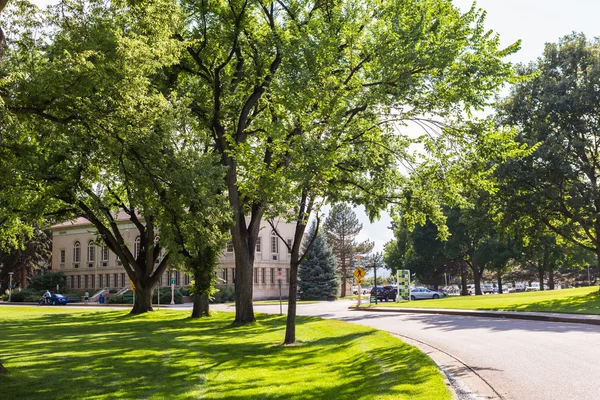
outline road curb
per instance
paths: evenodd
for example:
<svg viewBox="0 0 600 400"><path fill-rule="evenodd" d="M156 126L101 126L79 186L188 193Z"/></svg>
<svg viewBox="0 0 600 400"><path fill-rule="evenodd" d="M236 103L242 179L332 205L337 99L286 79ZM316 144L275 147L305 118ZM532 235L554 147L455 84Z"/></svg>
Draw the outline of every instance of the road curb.
<svg viewBox="0 0 600 400"><path fill-rule="evenodd" d="M447 309L432 309L386 308L363 308L349 307L348 309L352 311L382 312L401 313L426 314L440 314L491 318L510 319L531 320L549 322L572 323L595 325L600 325L600 319L588 318L576 316L572 314L567 314L570 316L544 315L540 313L533 314L522 312L508 312L467 310Z"/></svg>

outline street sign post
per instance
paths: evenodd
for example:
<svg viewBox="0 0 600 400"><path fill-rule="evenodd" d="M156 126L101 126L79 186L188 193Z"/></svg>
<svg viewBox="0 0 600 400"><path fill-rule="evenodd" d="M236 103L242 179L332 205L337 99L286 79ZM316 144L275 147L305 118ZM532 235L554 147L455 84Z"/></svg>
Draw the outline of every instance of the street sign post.
<svg viewBox="0 0 600 400"><path fill-rule="evenodd" d="M282 270L278 269L276 272L276 274L278 281L279 290L280 310L280 315L282 315L282 283L283 274Z"/></svg>
<svg viewBox="0 0 600 400"><path fill-rule="evenodd" d="M361 303L361 285L363 281L362 279L363 279L366 274L365 270L360 266L360 256L357 256L357 260L358 267L354 270L353 274L357 279L358 290L357 291L358 298L357 307L360 307Z"/></svg>

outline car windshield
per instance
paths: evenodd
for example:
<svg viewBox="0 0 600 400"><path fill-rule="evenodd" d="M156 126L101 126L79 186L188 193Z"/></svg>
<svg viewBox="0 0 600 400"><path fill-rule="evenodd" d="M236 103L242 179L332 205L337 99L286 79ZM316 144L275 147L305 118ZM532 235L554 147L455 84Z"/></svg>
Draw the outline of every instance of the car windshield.
<svg viewBox="0 0 600 400"><path fill-rule="evenodd" d="M60 294L59 294L54 295L58 298L63 298L64 296Z"/></svg>

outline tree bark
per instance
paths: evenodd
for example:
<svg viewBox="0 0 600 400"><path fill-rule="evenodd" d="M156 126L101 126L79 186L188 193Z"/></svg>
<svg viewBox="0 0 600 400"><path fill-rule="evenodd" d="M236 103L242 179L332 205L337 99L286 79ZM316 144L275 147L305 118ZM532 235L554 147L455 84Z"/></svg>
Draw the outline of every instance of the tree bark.
<svg viewBox="0 0 600 400"><path fill-rule="evenodd" d="M502 283L502 275L500 271L498 271L497 274L498 293L499 294L503 294Z"/></svg>
<svg viewBox="0 0 600 400"><path fill-rule="evenodd" d="M474 277L475 293L477 295L482 295L481 286L481 279L483 272L484 271L479 269L475 264L471 264L471 268L473 272Z"/></svg>
<svg viewBox="0 0 600 400"><path fill-rule="evenodd" d="M4 373L8 373L8 371L0 362L0 374Z"/></svg>
<svg viewBox="0 0 600 400"><path fill-rule="evenodd" d="M297 302L297 280L299 263L297 253L295 262L290 262L290 277L288 305L288 311L286 323L286 331L285 335L284 344L291 344L295 343L296 324Z"/></svg>
<svg viewBox="0 0 600 400"><path fill-rule="evenodd" d="M538 290L543 291L544 289L544 269L540 268L538 268L538 273L540 289Z"/></svg>
<svg viewBox="0 0 600 400"><path fill-rule="evenodd" d="M549 277L548 282L549 290L553 290L555 289L554 274L554 270L551 268L549 271Z"/></svg>
<svg viewBox="0 0 600 400"><path fill-rule="evenodd" d="M191 318L199 318L205 316L209 316L209 298L207 293L202 294L194 296L193 300L193 309L192 313Z"/></svg>
<svg viewBox="0 0 600 400"><path fill-rule="evenodd" d="M130 314L139 314L151 311L153 311L152 302L153 286L144 286L137 284L135 290L135 301L132 309Z"/></svg>
<svg viewBox="0 0 600 400"><path fill-rule="evenodd" d="M254 256L250 254L247 240L237 240L237 247L235 238L236 234L240 238L242 232L235 232L234 237L235 262L236 266L235 293L236 316L234 322L237 324L246 324L255 322L253 307L253 272ZM233 230L237 229L234 226Z"/></svg>
<svg viewBox="0 0 600 400"><path fill-rule="evenodd" d="M469 295L467 287L467 271L465 267L465 263L460 261L461 286L461 296L467 296Z"/></svg>

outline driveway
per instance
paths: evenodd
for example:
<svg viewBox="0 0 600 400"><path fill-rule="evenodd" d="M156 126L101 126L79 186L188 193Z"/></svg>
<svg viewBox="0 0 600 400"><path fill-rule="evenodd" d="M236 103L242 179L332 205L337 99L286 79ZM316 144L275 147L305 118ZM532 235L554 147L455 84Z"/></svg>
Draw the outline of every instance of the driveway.
<svg viewBox="0 0 600 400"><path fill-rule="evenodd" d="M347 301L337 301L298 305L298 314L346 321L384 330L396 335L417 346L427 353L456 380L457 387L464 387L466 394L464 398L539 399L598 399L600 371L600 326L578 324L431 314L404 314L349 311L348 306L355 303ZM279 306L255 305L255 312L279 313ZM470 387L472 395L467 395ZM228 309L224 307L214 307L220 309Z"/></svg>

